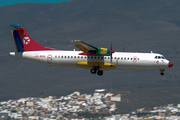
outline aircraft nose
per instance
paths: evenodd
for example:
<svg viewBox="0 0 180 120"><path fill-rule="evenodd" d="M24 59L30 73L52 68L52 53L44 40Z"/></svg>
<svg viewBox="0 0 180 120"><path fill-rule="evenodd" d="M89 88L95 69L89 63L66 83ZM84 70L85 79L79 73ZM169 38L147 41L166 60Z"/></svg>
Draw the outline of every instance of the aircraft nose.
<svg viewBox="0 0 180 120"><path fill-rule="evenodd" d="M168 65L169 65L169 68L173 66L173 65L170 61Z"/></svg>

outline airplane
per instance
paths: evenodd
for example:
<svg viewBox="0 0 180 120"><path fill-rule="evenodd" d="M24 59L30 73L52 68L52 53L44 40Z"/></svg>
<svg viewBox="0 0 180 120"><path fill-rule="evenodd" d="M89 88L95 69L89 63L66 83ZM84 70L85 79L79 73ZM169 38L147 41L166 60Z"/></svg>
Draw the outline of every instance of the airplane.
<svg viewBox="0 0 180 120"><path fill-rule="evenodd" d="M92 74L96 74L96 72L99 76L103 76L103 71L117 69L132 69L153 70L158 70L160 71L160 75L164 75L164 70L169 68L173 66L173 64L169 61L162 55L157 53L152 53L154 52L148 53L116 52L112 50L112 46L111 44L111 49L99 47L95 47L84 42L79 40L72 40L71 42L75 44L75 47L79 49L81 51L75 51L75 49L72 51L67 51L59 50L42 46L40 45L31 38L27 33L25 29L22 25L17 24L13 24L7 28L11 28L11 32L13 37L16 49L16 52L10 52L9 55L12 56L39 63L51 66L62 67L76 67L85 69L89 69Z"/></svg>

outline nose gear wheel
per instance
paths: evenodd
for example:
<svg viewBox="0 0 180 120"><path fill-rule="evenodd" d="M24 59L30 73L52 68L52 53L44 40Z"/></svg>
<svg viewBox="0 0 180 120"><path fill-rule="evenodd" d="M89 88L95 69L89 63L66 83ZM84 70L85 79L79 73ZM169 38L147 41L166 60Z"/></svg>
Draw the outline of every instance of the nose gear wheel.
<svg viewBox="0 0 180 120"><path fill-rule="evenodd" d="M163 76L164 74L164 70L159 70L162 72L159 74Z"/></svg>

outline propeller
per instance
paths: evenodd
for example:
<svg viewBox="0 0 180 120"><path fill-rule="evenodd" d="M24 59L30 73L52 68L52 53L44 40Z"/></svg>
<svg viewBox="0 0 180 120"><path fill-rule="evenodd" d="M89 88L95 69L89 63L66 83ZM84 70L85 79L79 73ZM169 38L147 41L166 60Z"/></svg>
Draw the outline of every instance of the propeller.
<svg viewBox="0 0 180 120"><path fill-rule="evenodd" d="M112 51L111 53L112 49L112 43L111 41L111 45L110 52L111 52L110 57L110 61L112 64Z"/></svg>

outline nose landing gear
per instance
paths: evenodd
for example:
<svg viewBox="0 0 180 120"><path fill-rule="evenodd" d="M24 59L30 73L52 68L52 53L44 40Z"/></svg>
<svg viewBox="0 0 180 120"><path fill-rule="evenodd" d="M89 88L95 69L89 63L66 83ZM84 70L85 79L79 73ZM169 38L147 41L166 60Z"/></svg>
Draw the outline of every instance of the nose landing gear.
<svg viewBox="0 0 180 120"><path fill-rule="evenodd" d="M160 75L164 76L163 75L165 74L161 71Z"/></svg>
<svg viewBox="0 0 180 120"><path fill-rule="evenodd" d="M163 76L164 74L164 68L163 70L159 70L162 72L159 74Z"/></svg>
<svg viewBox="0 0 180 120"><path fill-rule="evenodd" d="M96 74L96 71L98 75L101 76L103 75L103 71L98 68L100 67L94 67L89 71L93 74Z"/></svg>

